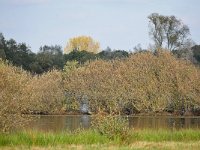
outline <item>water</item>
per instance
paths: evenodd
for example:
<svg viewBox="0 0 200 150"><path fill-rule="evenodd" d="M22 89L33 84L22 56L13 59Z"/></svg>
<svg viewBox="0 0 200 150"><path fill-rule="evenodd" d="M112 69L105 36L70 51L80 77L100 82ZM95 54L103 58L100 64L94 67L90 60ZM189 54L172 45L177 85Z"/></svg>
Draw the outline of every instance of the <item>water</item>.
<svg viewBox="0 0 200 150"><path fill-rule="evenodd" d="M129 116L128 119L130 128L139 129L143 129L147 128L154 129L170 129L174 128L178 129L185 128L200 129L200 117L183 117L163 116ZM28 128L41 131L57 131L74 130L80 128L86 128L84 129L90 128L91 124L92 117L87 115L80 115L62 116L56 115L54 116L37 116L34 120L29 123Z"/></svg>

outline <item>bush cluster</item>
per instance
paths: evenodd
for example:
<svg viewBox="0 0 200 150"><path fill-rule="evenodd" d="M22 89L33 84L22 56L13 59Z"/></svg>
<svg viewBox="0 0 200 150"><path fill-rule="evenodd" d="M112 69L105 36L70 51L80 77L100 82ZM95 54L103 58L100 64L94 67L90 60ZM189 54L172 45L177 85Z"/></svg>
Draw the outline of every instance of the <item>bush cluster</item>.
<svg viewBox="0 0 200 150"><path fill-rule="evenodd" d="M26 107L26 113L37 114L55 114L60 113L64 106L64 102L65 96L64 98L64 93L62 85L62 79L61 72L60 72L56 70L51 70L53 71L50 71L41 75L37 75L32 77L26 85L25 87L24 94L24 100L29 100L29 102Z"/></svg>
<svg viewBox="0 0 200 150"><path fill-rule="evenodd" d="M24 114L35 114L37 113L42 114L46 114L61 113L64 106L64 98L65 98L63 89L62 84L62 77L61 72L54 70L39 76L33 76L20 68L15 67L8 63L0 60L0 132L9 132L17 128L23 126L31 118Z"/></svg>
<svg viewBox="0 0 200 150"><path fill-rule="evenodd" d="M25 87L30 77L26 72L20 69L6 63L1 60L0 61L0 132L7 132L11 130L24 124L25 118L21 113L24 109L27 102L22 100L23 94L22 94Z"/></svg>
<svg viewBox="0 0 200 150"><path fill-rule="evenodd" d="M100 113L98 113L92 121L92 128L96 131L102 135L103 135L113 140L113 139L118 138L121 140L119 141L127 141L130 137L130 130L128 125L128 120L127 120L121 116L116 116L112 114L105 115Z"/></svg>
<svg viewBox="0 0 200 150"><path fill-rule="evenodd" d="M102 110L106 112L126 113L130 114L140 112L156 112L171 111L169 112L178 111L189 111L199 106L200 102L199 98L200 96L200 79L199 81L200 74L200 70L188 61L175 58L171 53L160 49L156 54L148 51L140 53L135 53L123 60L115 60L109 61L97 60L86 65L73 70L67 74L64 80L64 87L67 93L73 93L73 101L79 101L80 95L87 95L91 110L95 112Z"/></svg>
<svg viewBox="0 0 200 150"><path fill-rule="evenodd" d="M97 60L81 65L76 62L67 62L63 72L55 70L50 71L41 75L32 75L1 60L0 61L0 131L5 132L23 124L26 119L23 114L27 113L40 114L55 114L65 112L67 109L72 110L79 110L81 102L84 100L90 106L88 107L94 114L102 111L111 114L122 114L120 113L132 114L142 112L162 112L166 111L171 112L191 112L196 110L200 110L200 70L188 61L175 58L170 52L162 50L153 53L149 51L135 53L126 58L104 61L106 60ZM109 116L104 118L102 115L103 126L96 126L103 134L118 133L118 128L122 128L122 125L105 131L110 125L115 127L115 124L125 124ZM107 120L111 123L106 124ZM119 134L122 134L120 129Z"/></svg>

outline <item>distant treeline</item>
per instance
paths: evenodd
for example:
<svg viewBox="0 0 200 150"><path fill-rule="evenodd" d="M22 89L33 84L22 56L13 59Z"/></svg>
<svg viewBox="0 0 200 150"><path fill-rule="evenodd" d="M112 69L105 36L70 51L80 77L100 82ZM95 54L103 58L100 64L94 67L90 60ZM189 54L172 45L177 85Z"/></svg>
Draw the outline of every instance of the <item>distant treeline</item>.
<svg viewBox="0 0 200 150"><path fill-rule="evenodd" d="M112 50L108 47L100 52L96 54L91 52L85 51L78 51L74 50L67 54L64 54L63 51L62 47L58 45L51 46L45 45L40 47L39 51L35 54L26 43L18 43L13 39L6 40L3 35L4 34L0 33L0 56L3 60L7 60L15 66L22 67L23 69L28 71L34 74L40 74L51 70L54 69L62 70L64 66L67 61L72 61L76 60L79 64L83 64L88 61L100 59L109 60L120 58L128 57L131 53L124 50ZM200 45L196 45L190 49L176 50L173 51L173 54L180 58L190 59L193 63L198 64L200 63ZM146 50L141 49L137 50L137 52L141 52Z"/></svg>
<svg viewBox="0 0 200 150"><path fill-rule="evenodd" d="M121 50L117 50L111 51L110 47L96 54L86 51L73 51L67 54L64 54L63 51L62 47L58 45L50 46L45 45L40 47L39 51L35 54L26 43L18 43L13 39L6 40L3 35L4 34L0 33L0 58L8 60L11 63L15 66L22 67L22 68L35 74L40 74L49 71L53 69L57 69L62 70L66 62L69 61L75 60L79 62L79 64L82 64L90 60L101 59L110 59L126 57L129 55L127 51Z"/></svg>

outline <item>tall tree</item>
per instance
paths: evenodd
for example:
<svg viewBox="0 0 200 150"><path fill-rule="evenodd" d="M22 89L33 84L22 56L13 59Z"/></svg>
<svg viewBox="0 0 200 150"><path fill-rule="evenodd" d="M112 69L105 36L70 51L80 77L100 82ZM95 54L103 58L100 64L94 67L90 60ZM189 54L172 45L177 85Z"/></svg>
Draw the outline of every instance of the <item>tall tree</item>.
<svg viewBox="0 0 200 150"><path fill-rule="evenodd" d="M19 44L13 39L9 39L11 40L6 41L6 45L5 49L6 59L13 63L13 65L22 67L22 68L26 70L30 70L30 64L34 61L32 55L32 53L29 47L29 46L26 45L26 43L19 43Z"/></svg>
<svg viewBox="0 0 200 150"><path fill-rule="evenodd" d="M61 46L57 45L53 46L49 46L45 45L43 46L41 46L39 51L36 56L36 61L32 66L36 72L37 73L42 73L50 70L54 68L58 69L62 69L64 64L64 60Z"/></svg>
<svg viewBox="0 0 200 150"><path fill-rule="evenodd" d="M99 42L97 42L89 36L77 36L79 37L75 37L70 39L69 40L65 49L65 53L68 53L72 51L85 51L89 52L98 53L99 49L100 49Z"/></svg>
<svg viewBox="0 0 200 150"><path fill-rule="evenodd" d="M6 45L5 44L5 39L2 33L0 33L0 58L2 59L6 59L6 57L5 50L4 50Z"/></svg>
<svg viewBox="0 0 200 150"><path fill-rule="evenodd" d="M188 36L190 33L188 26L184 24L183 23L182 21L178 19L174 16L166 16L160 15L157 13L152 13L149 17L148 15L149 23L149 29L150 29L149 33L155 43L156 48L166 48L170 50L175 50L183 46L186 41L188 40Z"/></svg>
<svg viewBox="0 0 200 150"><path fill-rule="evenodd" d="M117 59L124 58L129 56L129 53L127 51L123 50L111 50L110 46L109 48L108 46L106 49L98 53L97 56L102 59L106 60Z"/></svg>
<svg viewBox="0 0 200 150"><path fill-rule="evenodd" d="M83 64L88 61L95 60L97 57L97 55L91 52L83 51L73 51L68 54L64 54L65 62L70 61L76 61L80 64Z"/></svg>
<svg viewBox="0 0 200 150"><path fill-rule="evenodd" d="M192 49L194 57L198 62L200 65L200 45L196 45L192 47Z"/></svg>

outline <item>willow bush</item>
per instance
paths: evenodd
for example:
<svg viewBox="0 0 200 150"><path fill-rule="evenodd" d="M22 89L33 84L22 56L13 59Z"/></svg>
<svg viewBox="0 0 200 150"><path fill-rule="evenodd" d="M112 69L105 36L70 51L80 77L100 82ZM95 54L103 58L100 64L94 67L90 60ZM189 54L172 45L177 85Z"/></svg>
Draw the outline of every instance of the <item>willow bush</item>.
<svg viewBox="0 0 200 150"><path fill-rule="evenodd" d="M128 58L121 60L115 60L109 61L97 60L86 65L73 70L65 74L64 83L64 88L67 93L72 93L71 101L77 101L77 105L81 95L87 95L89 101L90 107L93 112L104 111L109 113L112 112L120 113L155 112L171 111L190 110L196 107L199 107L200 101L199 99L200 95L200 70L187 61L175 58L171 53L160 49L156 54L151 52L134 53Z"/></svg>
<svg viewBox="0 0 200 150"><path fill-rule="evenodd" d="M36 113L45 114L50 114L61 113L65 111L65 106L64 101L65 97L64 93L62 80L62 76L61 72L54 70L38 76L33 76L20 68L15 67L7 63L0 60L0 132L9 132L20 126L22 126L31 119L26 114Z"/></svg>
<svg viewBox="0 0 200 150"><path fill-rule="evenodd" d="M128 141L131 136L130 135L130 131L129 127L128 120L119 115L115 116L114 114L108 114L106 115L99 113L93 118L92 123L92 129L93 129L102 135L103 135L109 138L109 139L113 139L117 138L124 142L124 141L128 142Z"/></svg>
<svg viewBox="0 0 200 150"><path fill-rule="evenodd" d="M45 73L41 75L37 75L32 77L29 81L26 86L26 88L24 91L24 95L23 99L28 100L30 101L26 107L26 113L41 114L52 114L61 113L62 109L64 112L64 99L65 99L63 87L62 80L61 72L60 72L56 70L52 70L52 71Z"/></svg>
<svg viewBox="0 0 200 150"><path fill-rule="evenodd" d="M25 105L28 103L25 101L23 101L23 94L22 94L26 84L29 80L30 79L30 75L21 69L8 64L9 63L4 62L0 59L0 132L8 132L12 130L17 127L22 126L27 120L27 119L21 112L25 109Z"/></svg>

